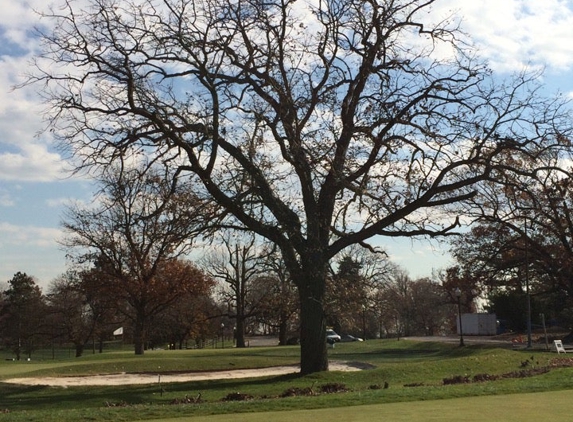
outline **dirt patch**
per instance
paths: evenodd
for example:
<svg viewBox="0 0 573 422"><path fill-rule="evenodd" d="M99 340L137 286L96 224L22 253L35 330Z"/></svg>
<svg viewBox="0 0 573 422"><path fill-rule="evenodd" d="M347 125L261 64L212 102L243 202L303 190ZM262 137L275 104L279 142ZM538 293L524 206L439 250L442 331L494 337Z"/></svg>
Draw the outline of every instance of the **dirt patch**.
<svg viewBox="0 0 573 422"><path fill-rule="evenodd" d="M206 372L196 372L169 374L153 374L149 373L139 374L124 373L88 376L30 378L14 378L1 381L7 383L27 385L39 385L64 387L73 386L90 386L123 385L183 382L224 379L235 379L282 375L300 372L300 367L295 365L264 368ZM329 367L331 371L356 371L373 368L371 365L354 362L330 362Z"/></svg>

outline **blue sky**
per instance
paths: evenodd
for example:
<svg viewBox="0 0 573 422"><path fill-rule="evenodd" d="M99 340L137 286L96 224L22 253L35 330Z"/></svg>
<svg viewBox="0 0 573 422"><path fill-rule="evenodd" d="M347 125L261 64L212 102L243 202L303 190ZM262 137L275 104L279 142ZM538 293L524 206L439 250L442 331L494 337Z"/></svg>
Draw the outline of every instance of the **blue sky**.
<svg viewBox="0 0 573 422"><path fill-rule="evenodd" d="M71 200L91 201L93 189L88 180L70 177L65 163L48 134L39 134L42 127L42 108L38 93L31 89L12 90L12 86L21 82L38 47L38 42L33 36L33 27L42 24L33 10L41 10L49 3L45 0L12 1L0 0L2 11L0 19L0 283L8 281L18 270L34 276L42 287L46 287L52 279L63 272L66 267L65 255L56 241L61 235L60 224L64 204ZM573 1L545 0L438 0L435 6L437 16L456 10L464 17L463 28L479 46L481 55L490 61L491 67L500 74L521 70L525 65L545 68L544 82L549 95L558 90L567 95L573 94ZM437 243L414 242L410 240L384 240L379 243L386 248L392 259L410 272L413 277L431 275L432 271L446 266L449 261L446 248Z"/></svg>

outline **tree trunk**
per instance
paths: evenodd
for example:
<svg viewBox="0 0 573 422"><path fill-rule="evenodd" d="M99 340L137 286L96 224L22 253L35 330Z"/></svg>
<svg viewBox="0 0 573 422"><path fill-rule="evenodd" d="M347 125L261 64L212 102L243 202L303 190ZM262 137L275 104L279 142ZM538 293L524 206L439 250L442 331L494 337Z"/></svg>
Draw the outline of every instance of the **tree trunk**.
<svg viewBox="0 0 573 422"><path fill-rule="evenodd" d="M244 332L245 334L245 319L241 316L237 315L236 322L236 347L239 348L245 348L246 346Z"/></svg>
<svg viewBox="0 0 573 422"><path fill-rule="evenodd" d="M323 305L326 278L326 272L322 271L318 268L313 268L313 271L303 272L306 276L299 283L299 290L301 310L301 374L308 374L328 370L328 360L326 342L326 323Z"/></svg>
<svg viewBox="0 0 573 422"><path fill-rule="evenodd" d="M279 330L279 345L286 345L287 343L288 337L287 339L288 331L288 319L285 313L283 312L282 312L280 317Z"/></svg>
<svg viewBox="0 0 573 422"><path fill-rule="evenodd" d="M143 355L145 347L145 316L138 312L135 323L134 332L134 346L136 355Z"/></svg>
<svg viewBox="0 0 573 422"><path fill-rule="evenodd" d="M185 333L183 333L178 336L178 345L179 350L183 350L186 343L187 338L187 334Z"/></svg>
<svg viewBox="0 0 573 422"><path fill-rule="evenodd" d="M75 357L81 357L83 354L84 348L84 344L75 344Z"/></svg>

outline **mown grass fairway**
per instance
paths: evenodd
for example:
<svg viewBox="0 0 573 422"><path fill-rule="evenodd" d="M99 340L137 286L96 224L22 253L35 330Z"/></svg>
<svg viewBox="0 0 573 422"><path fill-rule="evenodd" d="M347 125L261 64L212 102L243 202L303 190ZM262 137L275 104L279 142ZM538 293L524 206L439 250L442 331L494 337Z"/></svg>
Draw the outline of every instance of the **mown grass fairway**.
<svg viewBox="0 0 573 422"><path fill-rule="evenodd" d="M101 421L162 420L220 414L225 421L233 413L233 420L240 421L238 414L310 409L327 409L331 412L367 412L355 406L409 402L406 408L415 409L412 402L460 398L464 404L465 398L554 391L573 389L573 368L564 366L570 359L550 352L530 352L480 346L457 347L451 344L389 340L373 341L340 344L329 350L331 359L367 363L376 368L358 372L328 372L308 376L288 375L238 380L230 379L164 384L68 388L14 385L0 382L0 416L0 420L58 422L84 420ZM275 366L296 363L300 349L288 346L239 349L222 349L171 351L151 351L142 356L135 356L132 351L107 353L57 361L0 362L0 378L83 375L126 372L164 373L175 371L198 371ZM343 387L345 392L321 393L322 389L329 386ZM455 409L458 402L437 402L436 406ZM249 421L265 420L262 415L248 414ZM224 401L231 395L248 400ZM187 403L200 396L200 403ZM444 386L444 379L456 382ZM312 421L322 420L318 412ZM333 411L333 407L353 407ZM424 417L429 416L429 410L422 410ZM433 420L412 417L408 420ZM343 420L373 420L343 418ZM464 416L461 420L472 420Z"/></svg>
<svg viewBox="0 0 573 422"><path fill-rule="evenodd" d="M225 422L229 421L238 422L317 422L337 420L348 422L362 422L381 421L404 422L420 421L429 422L490 422L494 421L513 422L536 422L550 420L554 422L571 422L573 410L571 402L571 390L549 393L536 393L450 399L435 401L425 401L394 403L328 409L298 410L283 412L264 412L252 414L226 415L171 419L172 422Z"/></svg>

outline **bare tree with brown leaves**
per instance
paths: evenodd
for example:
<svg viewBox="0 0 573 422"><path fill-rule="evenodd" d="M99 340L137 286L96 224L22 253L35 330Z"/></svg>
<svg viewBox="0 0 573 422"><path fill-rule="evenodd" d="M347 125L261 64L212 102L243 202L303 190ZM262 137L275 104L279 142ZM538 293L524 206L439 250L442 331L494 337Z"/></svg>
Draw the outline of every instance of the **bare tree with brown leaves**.
<svg viewBox="0 0 573 422"><path fill-rule="evenodd" d="M118 172L112 171L102 178L102 193L99 198L101 202L96 206L70 206L63 225L68 235L62 243L78 261L92 263L95 267L91 278L96 284L91 290L114 300L121 311L133 322L135 354L144 354L147 327L150 317L163 311L181 295L203 284L204 275L188 262L177 260L191 249L197 230L197 200L187 192L172 191L170 184L152 172L142 176L137 168Z"/></svg>

